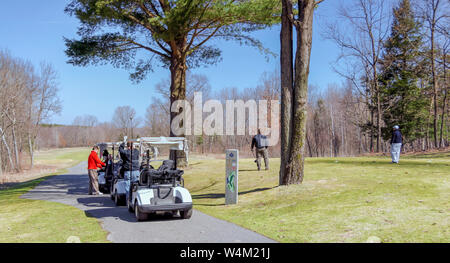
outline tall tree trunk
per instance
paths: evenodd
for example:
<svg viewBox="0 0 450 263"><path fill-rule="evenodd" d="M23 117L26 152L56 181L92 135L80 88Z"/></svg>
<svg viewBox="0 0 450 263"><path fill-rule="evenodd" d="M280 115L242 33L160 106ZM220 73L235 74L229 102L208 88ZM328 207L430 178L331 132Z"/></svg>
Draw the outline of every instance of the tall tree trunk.
<svg viewBox="0 0 450 263"><path fill-rule="evenodd" d="M370 142L370 152L373 152L374 150L373 142L374 140L374 111L375 110L371 109L371 125L370 129L371 127Z"/></svg>
<svg viewBox="0 0 450 263"><path fill-rule="evenodd" d="M442 104L442 113L441 117L440 134L440 140L439 138L440 144L440 148L444 148L445 147L444 143L443 134L443 130L445 122L445 115L447 100L447 95L448 91L446 89L444 95L444 96Z"/></svg>
<svg viewBox="0 0 450 263"><path fill-rule="evenodd" d="M313 157L313 153L312 151L309 135L307 131L306 136L307 144L310 158L311 157Z"/></svg>
<svg viewBox="0 0 450 263"><path fill-rule="evenodd" d="M379 59L376 51L377 49L376 44L376 40L373 34L371 26L368 26L368 32L371 42L372 61L371 64L373 76L372 75L373 81L373 87L376 93L377 105L377 152L380 152L381 138L381 123L382 113L380 93L381 93L378 80L378 75L377 71L378 61Z"/></svg>
<svg viewBox="0 0 450 263"><path fill-rule="evenodd" d="M331 135L330 152L330 156L333 157L333 154L335 158L336 157L335 150L336 150L334 146L333 148L335 142L335 138L334 123L333 113L333 109L332 105L330 105L330 109L331 125Z"/></svg>
<svg viewBox="0 0 450 263"><path fill-rule="evenodd" d="M280 38L281 44L280 61L281 59L281 135L281 167L285 167L289 156L290 142L292 127L292 117L291 119L292 111L293 75L293 25L291 20L288 16L293 13L292 10L292 2L288 0L282 0L282 17ZM285 176L285 170L280 168L279 179L279 184L281 185Z"/></svg>
<svg viewBox="0 0 450 263"><path fill-rule="evenodd" d="M186 100L186 59L184 55L180 54L180 52L174 52L170 68L171 77L170 98L170 110L175 102L179 100ZM170 152L170 159L176 162L177 167L187 167L187 157L184 151L172 150ZM184 114L185 109L181 108L179 113L170 111L170 127L175 117L180 114ZM175 135L171 127L170 132L170 137L184 137L186 133ZM185 123L180 124L184 131L186 130ZM183 111L183 113L180 112Z"/></svg>
<svg viewBox="0 0 450 263"><path fill-rule="evenodd" d="M430 130L431 116L433 108L434 99L431 99L430 102L429 113L427 122L426 139L427 150L429 150L431 148L430 135Z"/></svg>
<svg viewBox="0 0 450 263"><path fill-rule="evenodd" d="M438 129L438 89L436 73L435 66L435 55L434 34L434 25L431 26L431 50L430 49L431 54L431 70L432 74L433 90L434 110L433 129L434 143L434 147L437 148L439 147L438 142L438 133L437 135ZM433 23L434 24L434 20Z"/></svg>
<svg viewBox="0 0 450 263"><path fill-rule="evenodd" d="M363 135L360 127L358 127L359 131L359 146L358 151L359 155L361 155L363 146L362 144L363 142Z"/></svg>
<svg viewBox="0 0 450 263"><path fill-rule="evenodd" d="M13 143L15 158L16 167L15 167L17 172L21 171L20 170L20 162L19 158L18 147L16 135L15 128L15 124L13 124L12 127L12 135Z"/></svg>
<svg viewBox="0 0 450 263"><path fill-rule="evenodd" d="M28 134L28 144L30 153L31 165L30 167L33 168L34 166L34 149L32 141L31 136L32 135Z"/></svg>
<svg viewBox="0 0 450 263"><path fill-rule="evenodd" d="M442 106L441 126L440 129L440 146L441 148L445 147L445 145L443 135L443 130L445 123L445 116L447 100L448 89L447 80L446 69L447 71L446 64L446 59L447 55L444 51L443 58L443 66L444 86L443 87L444 95Z"/></svg>
<svg viewBox="0 0 450 263"><path fill-rule="evenodd" d="M3 169L2 156L3 158L2 153L1 143L0 146L0 181L1 179L0 183L3 183Z"/></svg>
<svg viewBox="0 0 450 263"><path fill-rule="evenodd" d="M0 128L0 132L2 135L2 140L5 146L7 153L10 166L11 171L12 170L15 170L14 162L13 162L10 149L5 137L4 131Z"/></svg>
<svg viewBox="0 0 450 263"><path fill-rule="evenodd" d="M314 0L298 0L298 19L295 24L297 35L297 50L295 60L295 67L293 97L292 128L290 143L289 157L285 167L280 167L285 170L282 180L282 185L297 184L302 183L304 175L305 141L306 130L307 108L308 82L312 41L313 13L316 5Z"/></svg>
<svg viewBox="0 0 450 263"><path fill-rule="evenodd" d="M381 117L382 119L381 112L381 104L380 91L377 83L375 85L377 89L377 152L380 152L381 140Z"/></svg>

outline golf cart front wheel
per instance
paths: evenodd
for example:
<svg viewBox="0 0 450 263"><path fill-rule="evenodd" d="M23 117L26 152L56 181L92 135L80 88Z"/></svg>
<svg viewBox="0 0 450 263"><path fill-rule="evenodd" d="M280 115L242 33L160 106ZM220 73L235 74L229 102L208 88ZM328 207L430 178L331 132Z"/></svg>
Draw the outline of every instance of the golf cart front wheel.
<svg viewBox="0 0 450 263"><path fill-rule="evenodd" d="M136 202L136 204L134 206L134 210L137 221L143 221L147 219L147 214L140 212Z"/></svg>
<svg viewBox="0 0 450 263"><path fill-rule="evenodd" d="M121 198L120 197L116 192L114 196L114 201L116 206L121 206L122 202Z"/></svg>
<svg viewBox="0 0 450 263"><path fill-rule="evenodd" d="M192 214L192 207L191 209L185 210L181 210L180 213L181 218L186 219L187 219L191 218Z"/></svg>

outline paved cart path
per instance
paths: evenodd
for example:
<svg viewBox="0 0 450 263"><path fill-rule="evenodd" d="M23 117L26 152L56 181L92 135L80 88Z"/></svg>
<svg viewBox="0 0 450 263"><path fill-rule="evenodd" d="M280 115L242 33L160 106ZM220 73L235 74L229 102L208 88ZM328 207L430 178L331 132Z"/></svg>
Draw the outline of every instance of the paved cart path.
<svg viewBox="0 0 450 263"><path fill-rule="evenodd" d="M121 243L136 242L148 243L155 242L162 243L166 242L175 243L193 243L252 242L257 243L276 242L268 238L254 232L225 221L209 216L194 209L191 219L186 220L161 215L144 222L137 222L135 218L134 214L128 212L127 208L123 206L117 208L110 198L109 193L102 196L92 196L88 195L88 178L86 169L87 164L84 162L70 169L68 174L54 176L42 182L34 189L22 196L22 198L53 201L74 206L84 211L89 216L94 217L100 220L103 228L109 232L108 240Z"/></svg>

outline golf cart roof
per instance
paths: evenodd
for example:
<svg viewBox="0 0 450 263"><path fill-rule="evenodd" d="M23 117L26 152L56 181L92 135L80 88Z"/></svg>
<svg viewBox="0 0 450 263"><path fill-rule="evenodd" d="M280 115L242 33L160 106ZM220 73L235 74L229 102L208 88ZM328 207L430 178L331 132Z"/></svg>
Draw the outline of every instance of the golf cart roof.
<svg viewBox="0 0 450 263"><path fill-rule="evenodd" d="M170 148L170 150L175 150L184 151L186 155L186 160L188 160L188 156L189 148L187 139L183 137L142 137L139 139L141 151L142 152L147 148L153 148L154 155L152 161L162 161L164 160L159 160L157 159L159 154L158 148L162 146L165 146Z"/></svg>
<svg viewBox="0 0 450 263"><path fill-rule="evenodd" d="M102 145L106 145L107 147L118 146L119 146L121 142L101 142L103 143L99 143L95 144L98 146Z"/></svg>
<svg viewBox="0 0 450 263"><path fill-rule="evenodd" d="M188 147L187 143L187 139L183 137L142 137L138 140L141 144L145 144L151 146L156 146L154 147L161 146L169 146L171 150L180 150L187 151L187 147Z"/></svg>

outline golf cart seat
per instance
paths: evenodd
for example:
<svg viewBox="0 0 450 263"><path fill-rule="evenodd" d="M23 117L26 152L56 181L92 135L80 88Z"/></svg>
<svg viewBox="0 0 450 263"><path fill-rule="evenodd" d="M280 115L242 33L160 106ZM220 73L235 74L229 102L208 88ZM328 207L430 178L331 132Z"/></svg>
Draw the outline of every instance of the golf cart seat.
<svg viewBox="0 0 450 263"><path fill-rule="evenodd" d="M144 162L142 162L140 166L140 171L142 171L146 169L153 169L155 168L151 165Z"/></svg>
<svg viewBox="0 0 450 263"><path fill-rule="evenodd" d="M169 160L165 160L161 166L156 170L151 168L147 168L143 169L140 175L140 185L150 186L156 184L171 184L175 185L177 182L181 182L184 171L176 169L173 161Z"/></svg>
<svg viewBox="0 0 450 263"><path fill-rule="evenodd" d="M173 170L175 169L175 162L171 160L164 160L162 164L158 169L158 171L162 171Z"/></svg>

